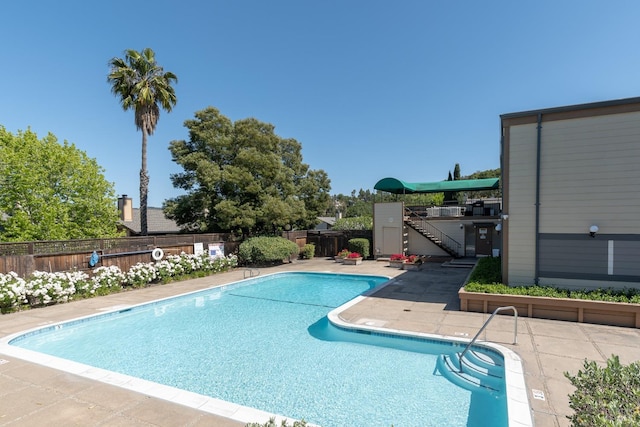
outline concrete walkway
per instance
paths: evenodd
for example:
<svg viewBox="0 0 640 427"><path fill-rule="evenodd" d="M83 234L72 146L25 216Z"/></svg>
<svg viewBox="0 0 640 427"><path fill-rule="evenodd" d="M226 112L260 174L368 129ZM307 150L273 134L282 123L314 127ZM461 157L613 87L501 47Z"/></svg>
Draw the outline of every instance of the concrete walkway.
<svg viewBox="0 0 640 427"><path fill-rule="evenodd" d="M225 418L160 399L0 354L0 426L224 426L238 426L243 424ZM499 316L494 319L480 338L508 347L521 356L529 399L536 427L569 426L568 395L574 390L563 374L566 370L574 374L582 367L585 358L603 363L612 354L619 354L622 364L640 360L640 330L634 329L525 318L518 319L518 343L513 345L514 318L509 316ZM384 262L366 261L357 266L345 266L326 259L316 259L261 270L261 274L285 271L317 271L371 274L397 277L396 282L344 311L340 317L355 324L364 319L374 319L389 328L459 337L473 337L488 317L484 314L459 312L457 292L471 270L464 268L445 268L435 263L427 263L421 271L403 271L388 267ZM101 312L120 305L131 305L240 280L247 274L245 270L238 270L204 278L143 289L0 316L0 338L34 327Z"/></svg>

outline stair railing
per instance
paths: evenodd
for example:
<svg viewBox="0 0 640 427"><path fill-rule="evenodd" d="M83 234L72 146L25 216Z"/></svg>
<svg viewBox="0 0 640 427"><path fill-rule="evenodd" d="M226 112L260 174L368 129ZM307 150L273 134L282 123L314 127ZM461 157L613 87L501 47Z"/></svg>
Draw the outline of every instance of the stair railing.
<svg viewBox="0 0 640 427"><path fill-rule="evenodd" d="M253 268L245 268L244 267L243 272L244 279L246 279L248 274L249 279L250 278L255 277L260 275L260 270Z"/></svg>
<svg viewBox="0 0 640 427"><path fill-rule="evenodd" d="M459 242L449 236L428 222L428 220L424 217L410 208L406 207L405 210L405 218L411 222L416 221L420 221L419 227L427 233L433 236L439 241L441 245L456 254L460 255L462 246Z"/></svg>
<svg viewBox="0 0 640 427"><path fill-rule="evenodd" d="M506 310L512 310L514 313L514 338L513 345L517 344L517 322L518 314L517 309L513 306L504 306L496 308L489 318L485 322L478 332L468 344L460 355L459 360L459 368L462 373L462 363L463 357L472 345L494 317L498 312Z"/></svg>

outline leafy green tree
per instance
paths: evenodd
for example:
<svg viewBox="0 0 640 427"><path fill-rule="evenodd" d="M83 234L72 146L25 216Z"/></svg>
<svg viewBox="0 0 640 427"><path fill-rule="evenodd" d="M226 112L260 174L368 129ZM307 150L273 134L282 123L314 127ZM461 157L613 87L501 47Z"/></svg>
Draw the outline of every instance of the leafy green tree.
<svg viewBox="0 0 640 427"><path fill-rule="evenodd" d="M373 217L373 203L381 203L402 201L408 206L440 206L443 202L443 193L423 193L397 195L384 192L380 192L374 195L370 190L365 190L361 189L357 192L353 190L350 196L339 194L331 196L330 208L326 211L328 216L335 216L338 210L342 213L344 218L363 217Z"/></svg>
<svg viewBox="0 0 640 427"><path fill-rule="evenodd" d="M62 240L86 238L114 237L119 235L117 228L118 215L113 184L105 180L102 168L84 152L66 142L59 144L56 137L50 134L40 140L32 130L20 131L14 135L0 126L0 203L0 241Z"/></svg>
<svg viewBox="0 0 640 427"><path fill-rule="evenodd" d="M283 229L288 225L301 229L314 227L317 222L316 218L327 210L330 200L329 194L330 182L325 172L321 170L311 170L302 161L301 146L295 139L284 139L275 134L273 125L250 118L233 122L211 106L195 113L195 119L185 121L185 125L189 130L189 140L172 141L169 148L174 161L185 170L171 176L173 186L189 193L164 202L165 215L193 231L211 232L224 231L240 232L246 235L272 233Z"/></svg>
<svg viewBox="0 0 640 427"><path fill-rule="evenodd" d="M373 220L372 216L363 216L359 217L351 217L341 218L337 220L332 228L334 230L371 230L373 227Z"/></svg>
<svg viewBox="0 0 640 427"><path fill-rule="evenodd" d="M156 128L160 113L160 107L169 113L178 101L171 83L177 83L177 76L170 72L165 72L162 67L157 64L154 51L148 47L139 52L131 49L125 51L125 58L114 58L109 61L110 71L107 79L111 86L112 93L119 98L124 111L133 109L136 128L142 131L142 159L140 173L140 209L141 235L147 235L147 205L149 176L147 170L147 136L152 135Z"/></svg>
<svg viewBox="0 0 640 427"><path fill-rule="evenodd" d="M313 228L317 223L317 216L321 216L326 213L331 203L331 198L328 192L330 188L330 180L326 172L322 170L308 170L307 174L305 179L301 180L299 187L299 197L304 202L306 211L309 213L306 222L306 228Z"/></svg>
<svg viewBox="0 0 640 427"><path fill-rule="evenodd" d="M463 179L476 179L497 178L501 178L501 168L492 169L481 171L477 171L469 175L464 177ZM490 190L471 192L467 196L470 198L485 198L500 197L500 188L495 190Z"/></svg>

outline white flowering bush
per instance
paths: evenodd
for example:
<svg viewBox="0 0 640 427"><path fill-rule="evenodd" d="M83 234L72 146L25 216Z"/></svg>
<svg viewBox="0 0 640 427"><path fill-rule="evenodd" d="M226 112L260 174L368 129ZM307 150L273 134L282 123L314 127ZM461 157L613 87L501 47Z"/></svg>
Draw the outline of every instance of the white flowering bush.
<svg viewBox="0 0 640 427"><path fill-rule="evenodd" d="M93 275L90 281L86 281L86 286L82 288L77 288L77 292L85 296L102 295L106 295L115 291L121 290L126 277L119 267L114 265L115 266L102 266L97 268L92 271Z"/></svg>
<svg viewBox="0 0 640 427"><path fill-rule="evenodd" d="M199 273L205 274L222 272L237 266L237 256L233 255L213 258L206 254L198 255L181 253L180 255L169 255L163 260L156 263L157 276L159 280L166 281L172 278Z"/></svg>
<svg viewBox="0 0 640 427"><path fill-rule="evenodd" d="M131 267L125 276L125 280L124 284L129 285L135 287L141 287L146 286L152 282L157 279L157 271L154 263L142 263L140 262Z"/></svg>
<svg viewBox="0 0 640 427"><path fill-rule="evenodd" d="M21 305L27 303L26 294L26 281L18 276L15 272L10 272L6 274L0 273L0 312L4 313L8 312Z"/></svg>
<svg viewBox="0 0 640 427"><path fill-rule="evenodd" d="M26 297L30 305L45 305L58 302L66 302L73 298L76 291L77 287L83 288L90 277L86 273L80 272L61 272L51 273L39 271L35 271L30 278L26 281L25 292Z"/></svg>
<svg viewBox="0 0 640 427"><path fill-rule="evenodd" d="M159 280L164 281L173 277L182 275L186 273L181 261L182 255L170 255L161 261L156 262L155 267L156 265L157 275Z"/></svg>
<svg viewBox="0 0 640 427"><path fill-rule="evenodd" d="M231 254L225 257L217 257L213 258L206 256L203 259L202 270L216 273L226 271L232 268L237 267L238 263L238 258L235 254Z"/></svg>
<svg viewBox="0 0 640 427"><path fill-rule="evenodd" d="M226 271L238 265L238 258L234 255L212 258L207 254L197 255L181 253L183 254L167 256L164 260L153 263L139 263L133 266L125 274L118 266L98 267L92 271L92 276L82 272L65 272L51 273L36 271L27 279L20 278L15 272L0 273L0 312L4 313L12 311L24 304L36 306L68 301L74 298L108 294L122 290L123 286L142 287L154 282L164 282L181 277L187 278Z"/></svg>
<svg viewBox="0 0 640 427"><path fill-rule="evenodd" d="M203 256L182 253L179 257L179 262L183 269L185 274L189 274L196 271L200 270L201 264L200 260Z"/></svg>

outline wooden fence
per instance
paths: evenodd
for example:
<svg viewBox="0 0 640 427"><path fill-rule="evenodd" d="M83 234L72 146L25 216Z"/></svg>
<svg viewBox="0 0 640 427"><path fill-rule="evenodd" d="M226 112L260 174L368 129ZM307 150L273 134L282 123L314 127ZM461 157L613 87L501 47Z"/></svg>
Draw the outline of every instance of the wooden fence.
<svg viewBox="0 0 640 427"><path fill-rule="evenodd" d="M372 248L372 231L370 230L330 231L307 231L307 235L306 237L307 243L313 243L315 246L315 257L332 257L343 249L348 248L348 240L355 238L365 238L369 240L370 246L370 256L374 255Z"/></svg>
<svg viewBox="0 0 640 427"><path fill-rule="evenodd" d="M196 243L202 243L206 251L208 244L224 244L225 255L236 253L241 242L231 239L231 235L226 233L212 233L210 234L182 234L155 236L57 241L45 241L6 243L0 243L0 273L16 272L20 277L26 277L35 271L57 272L74 270L87 272L99 266L117 266L123 271L128 271L130 267L139 262L152 262L152 253L155 248L161 248L165 255L185 253L192 254ZM304 230L285 232L281 236L297 243L301 249L306 243L315 243L315 257L331 257L347 246L348 240L355 237L366 237L371 242L372 231L354 232L317 232ZM90 258L94 250L99 256L98 264L92 267L88 266Z"/></svg>
<svg viewBox="0 0 640 427"><path fill-rule="evenodd" d="M0 272L6 273L12 271L23 277L30 275L33 271L44 271L51 272L77 270L82 271L88 271L99 266L118 266L121 270L126 271L132 266L139 262L152 262L152 251L156 248L162 248L165 255L194 252L194 244L202 243L206 251L207 244L224 243L225 253L231 253L237 250L238 242L229 241L229 234L183 234L156 236L74 240L60 241L43 241L0 244ZM89 266L89 260L94 250L99 256L99 263L92 267Z"/></svg>

